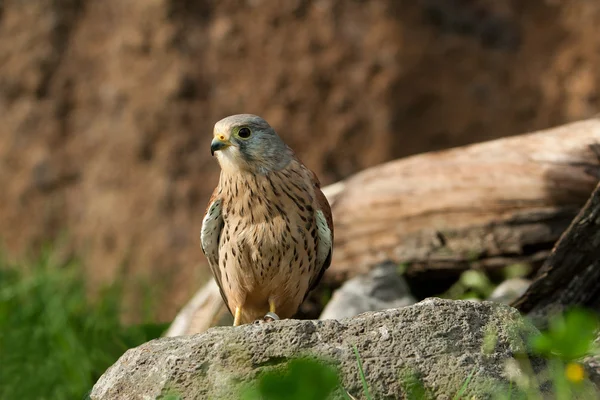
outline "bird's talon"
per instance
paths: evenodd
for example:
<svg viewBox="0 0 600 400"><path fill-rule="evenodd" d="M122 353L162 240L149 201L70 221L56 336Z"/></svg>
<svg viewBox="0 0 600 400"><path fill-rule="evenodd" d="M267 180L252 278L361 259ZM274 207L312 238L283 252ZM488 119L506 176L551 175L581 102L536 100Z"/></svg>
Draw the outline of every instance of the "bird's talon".
<svg viewBox="0 0 600 400"><path fill-rule="evenodd" d="M276 314L272 312L268 312L263 318L263 321L266 322L272 322L280 319Z"/></svg>

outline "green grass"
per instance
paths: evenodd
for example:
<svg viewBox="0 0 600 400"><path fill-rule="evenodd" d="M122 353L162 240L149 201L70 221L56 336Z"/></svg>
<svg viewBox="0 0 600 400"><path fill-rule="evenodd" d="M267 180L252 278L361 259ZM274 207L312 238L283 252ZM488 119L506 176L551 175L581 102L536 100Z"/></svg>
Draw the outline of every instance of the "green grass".
<svg viewBox="0 0 600 400"><path fill-rule="evenodd" d="M372 400L372 398L368 388L368 385L365 376L360 355L356 346L354 344L353 346L353 350L357 361L357 365L359 370L359 375L361 379L364 395L365 393L365 398L368 400Z"/></svg>
<svg viewBox="0 0 600 400"><path fill-rule="evenodd" d="M475 372L475 367L470 373L464 382L459 391L453 398L453 400L457 400L461 399L469 384Z"/></svg>
<svg viewBox="0 0 600 400"><path fill-rule="evenodd" d="M0 399L50 399L55 400L84 398L101 374L127 350L159 336L167 326L151 323L134 326L125 326L119 319L122 309L122 289L116 284L101 290L96 300L90 301L86 293L86 284L80 263L72 261L57 264L47 253L32 263L11 265L0 259Z"/></svg>

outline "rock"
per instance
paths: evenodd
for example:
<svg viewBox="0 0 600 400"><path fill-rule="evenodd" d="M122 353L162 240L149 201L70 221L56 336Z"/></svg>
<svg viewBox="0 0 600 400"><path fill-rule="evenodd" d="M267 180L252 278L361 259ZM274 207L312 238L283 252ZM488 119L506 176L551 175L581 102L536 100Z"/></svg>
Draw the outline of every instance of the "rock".
<svg viewBox="0 0 600 400"><path fill-rule="evenodd" d="M427 390L435 399L450 399L459 391L469 374L473 375L463 394L465 398L484 398L492 390L509 390L504 373L504 363L516 353L525 352L524 339L538 330L525 321L515 309L499 303L427 299L419 303L405 308L365 313L353 318L339 320L286 320L260 325L250 324L239 327L216 327L198 335L156 339L126 352L117 362L104 373L92 390L91 400L155 399L168 393L179 394L181 399L209 399L236 398L239 386L254 379L259 372L282 367L289 358L301 355L311 355L330 360L339 367L343 387L353 396L361 398L361 382L353 349L355 344L362 360L366 379L373 399L403 398L402 375L408 371L418 375ZM495 346L482 351L484 339L495 331ZM544 366L541 360L532 358L533 369L537 372ZM342 398L339 392L332 398Z"/></svg>
<svg viewBox="0 0 600 400"><path fill-rule="evenodd" d="M355 316L364 312L403 307L416 303L416 299L412 295L406 282L397 272L397 266L393 263L387 263L376 267L367 274L358 276L345 282L340 289L336 290L320 316L320 319L338 319Z"/></svg>
<svg viewBox="0 0 600 400"><path fill-rule="evenodd" d="M487 300L509 304L514 300L521 296L527 289L531 283L529 280L521 278L512 278L503 282L495 288Z"/></svg>
<svg viewBox="0 0 600 400"><path fill-rule="evenodd" d="M594 385L600 392L600 356L590 356L585 358L583 362L586 372L586 374ZM598 343L598 340L595 341Z"/></svg>

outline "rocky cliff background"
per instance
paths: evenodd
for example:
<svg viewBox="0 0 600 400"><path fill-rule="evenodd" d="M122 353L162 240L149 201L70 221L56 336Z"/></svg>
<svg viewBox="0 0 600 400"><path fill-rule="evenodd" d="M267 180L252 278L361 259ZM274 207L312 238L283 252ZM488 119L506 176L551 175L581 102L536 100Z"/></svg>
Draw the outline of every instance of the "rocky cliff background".
<svg viewBox="0 0 600 400"><path fill-rule="evenodd" d="M600 4L590 1L522 0L381 0L377 1L339 0L127 0L4 0L0 5L0 244L11 258L37 252L42 244L59 240L61 249L84 258L91 289L118 278L130 286L131 318L136 319L140 281L153 288L159 319L169 321L209 274L197 240L207 199L217 182L218 168L208 149L213 123L226 115L244 112L259 114L268 120L327 185L366 167L406 155L536 130L591 116L598 111L600 79Z"/></svg>

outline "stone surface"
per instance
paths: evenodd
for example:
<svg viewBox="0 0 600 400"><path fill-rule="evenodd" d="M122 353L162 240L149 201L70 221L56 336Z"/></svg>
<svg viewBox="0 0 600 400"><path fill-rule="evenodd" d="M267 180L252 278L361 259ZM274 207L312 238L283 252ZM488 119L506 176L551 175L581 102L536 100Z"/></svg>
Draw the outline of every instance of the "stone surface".
<svg viewBox="0 0 600 400"><path fill-rule="evenodd" d="M218 167L207 151L212 124L229 113L252 112L267 118L326 185L365 167L400 156L544 128L594 115L600 106L600 34L600 3L594 1L450 0L397 1L293 0L275 2L264 0L101 0L5 0L0 6L0 248L15 256L37 250L40 243L68 234L64 243L85 258L92 286L119 277L131 299L142 297L134 283L142 279L163 290L154 294L160 319L171 320L209 273L197 242L203 211L217 179ZM130 316L143 314L133 301Z"/></svg>
<svg viewBox="0 0 600 400"><path fill-rule="evenodd" d="M378 266L365 275L358 276L347 281L338 289L334 292L332 297L323 310L320 319L338 319L355 316L364 312L398 308L414 304L416 300L412 295L406 282L398 273L397 266L393 263Z"/></svg>
<svg viewBox="0 0 600 400"><path fill-rule="evenodd" d="M260 325L251 324L238 327L217 327L198 335L157 339L126 352L97 382L91 394L93 400L155 399L167 393L177 393L184 399L205 399L235 398L237 384L251 380L261 371L281 367L289 357L303 355L318 355L338 365L341 371L343 387L352 395L361 398L361 383L352 346L356 345L362 359L367 382L375 399L403 398L400 375L409 370L420 375L425 386L436 399L451 399L473 371L473 377L464 394L464 398L487 398L484 394L495 385L504 383L504 363L516 353L524 351L523 338L537 331L522 319L517 311L505 305L491 302L478 303L435 299L427 299L415 305L399 309L368 313L350 319L321 321L309 320L286 320ZM482 349L484 337L491 332L496 332L497 343L485 353ZM542 365L538 360L533 359L533 365L536 370Z"/></svg>
<svg viewBox="0 0 600 400"><path fill-rule="evenodd" d="M495 288L487 300L501 302L505 304L510 304L514 300L520 297L527 289L530 285L531 281L521 278L512 278L503 282Z"/></svg>

